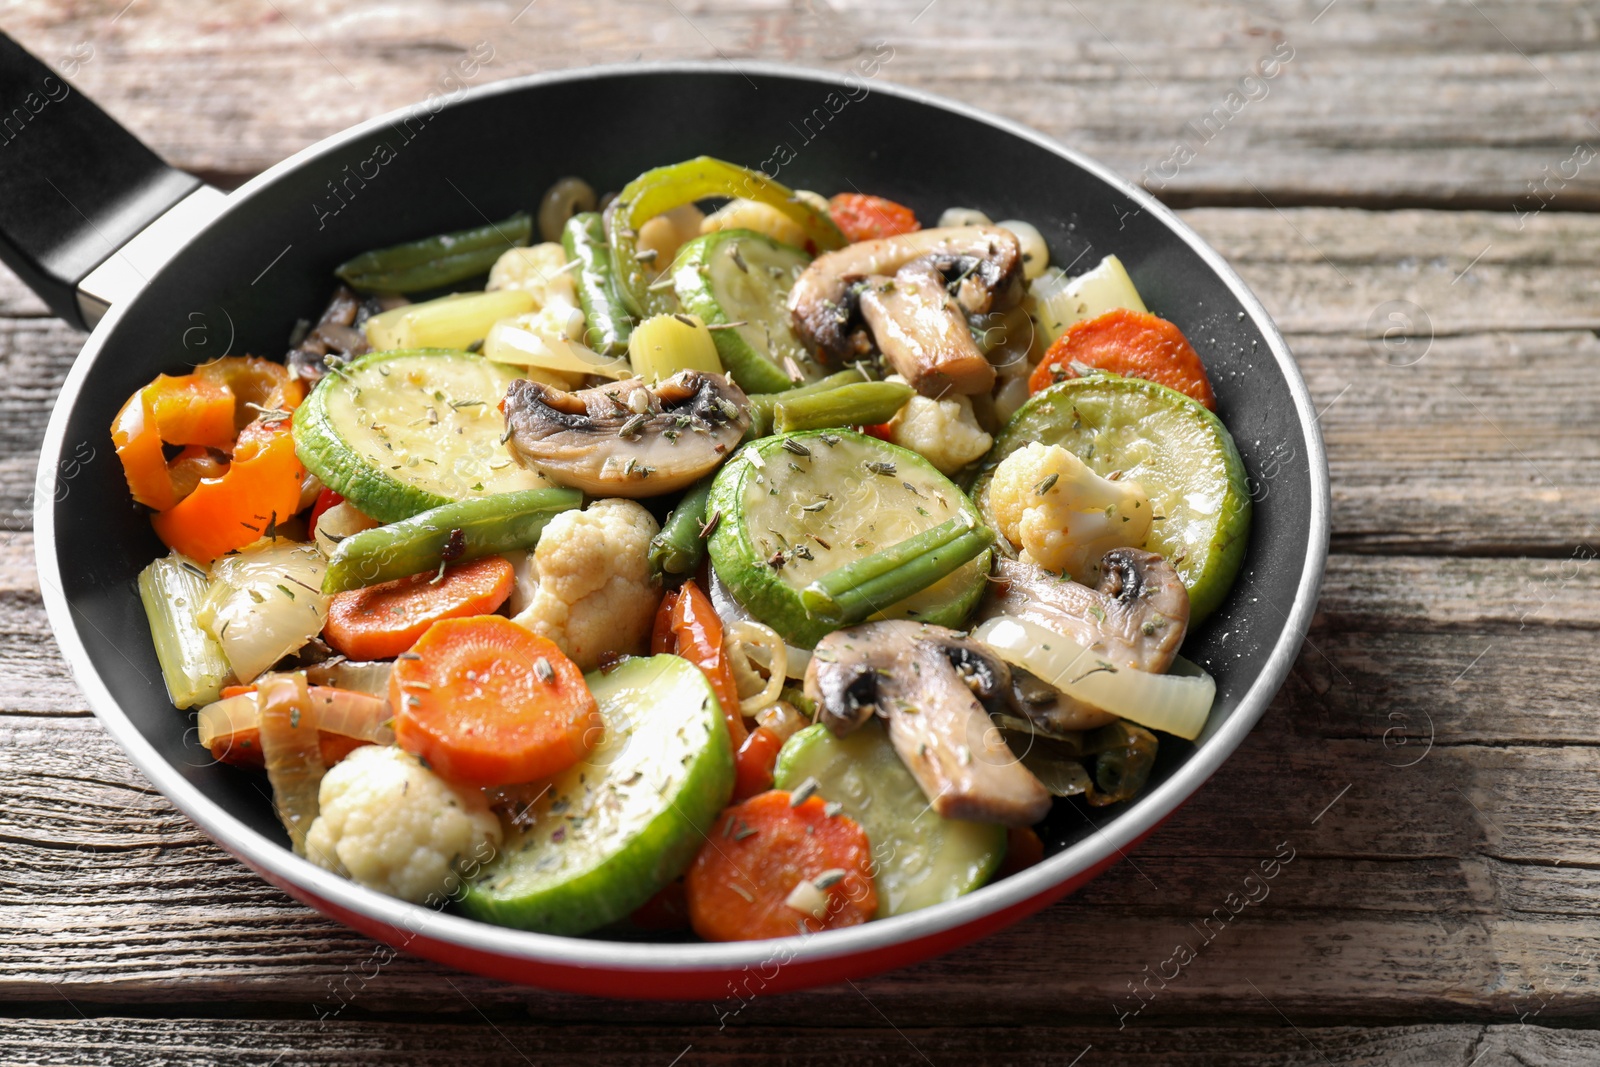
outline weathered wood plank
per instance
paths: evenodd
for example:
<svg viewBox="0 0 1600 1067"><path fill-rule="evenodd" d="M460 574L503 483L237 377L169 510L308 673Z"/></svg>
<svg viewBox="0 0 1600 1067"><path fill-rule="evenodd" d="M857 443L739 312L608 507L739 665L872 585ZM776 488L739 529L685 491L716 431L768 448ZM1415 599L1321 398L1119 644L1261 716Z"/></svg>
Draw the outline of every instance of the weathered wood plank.
<svg viewBox="0 0 1600 1067"><path fill-rule="evenodd" d="M1113 1067L1157 1062L1174 1067L1264 1067L1317 1062L1352 1067L1487 1067L1534 1062L1551 1067L1590 1062L1600 1044L1598 1032L1517 1026L1432 1025L1370 1028L1289 1026L1262 1004L1271 1021L1260 1027L1191 1027L1021 1026L927 1027L897 1026L858 999L850 1019L830 1020L838 1029L791 1026L733 1027L721 1032L706 1026L561 1027L557 1030L506 1019L491 1028L478 1024L425 1025L378 1020L320 1025L315 1021L103 1018L0 1021L0 1040L27 1064L96 1066L171 1061L268 1067L281 1062L333 1067L379 1063L421 1067L453 1067L465 1057L489 1067L500 1065L607 1063L628 1067L683 1063L816 1065L939 1062L1056 1066L1076 1062Z"/></svg>
<svg viewBox="0 0 1600 1067"><path fill-rule="evenodd" d="M881 40L894 50L882 78L951 95L1028 124L1105 160L1177 202L1296 202L1447 203L1495 208L1600 207L1600 166L1572 161L1576 145L1600 142L1591 103L1600 91L1600 46L1592 16L1582 4L1495 1L1442 7L1425 1L1326 8L1325 0L1252 4L1146 2L1083 10L1032 0L980 6L905 0L873 5L722 0L665 6L640 0L606 0L576 13L562 5L428 0L371 9L298 3L212 3L199 23L182 4L69 4L58 0L14 12L7 27L37 53L75 72L75 81L179 165L236 181L349 124L451 87L450 68L462 52L483 41L494 45L494 59L474 80L635 59L773 60L846 70Z"/></svg>

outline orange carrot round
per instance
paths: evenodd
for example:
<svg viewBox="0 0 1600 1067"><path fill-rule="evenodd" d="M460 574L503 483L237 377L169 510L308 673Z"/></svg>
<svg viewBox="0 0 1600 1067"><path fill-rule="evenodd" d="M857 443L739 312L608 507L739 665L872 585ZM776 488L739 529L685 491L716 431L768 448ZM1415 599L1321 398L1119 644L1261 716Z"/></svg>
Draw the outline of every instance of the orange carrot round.
<svg viewBox="0 0 1600 1067"><path fill-rule="evenodd" d="M553 643L498 615L436 621L394 666L389 689L397 742L446 778L464 784L484 787L522 783L559 773L588 754L598 742L604 729L597 705L579 668Z"/></svg>
<svg viewBox="0 0 1600 1067"><path fill-rule="evenodd" d="M888 199L859 193L840 193L829 199L830 216L849 241L856 242L900 235L917 231L922 227L911 209Z"/></svg>
<svg viewBox="0 0 1600 1067"><path fill-rule="evenodd" d="M486 556L447 568L441 576L428 572L337 594L331 599L323 633L330 647L356 661L392 658L408 650L434 622L445 619L491 614L508 598L514 583L514 569L502 556Z"/></svg>
<svg viewBox="0 0 1600 1067"><path fill-rule="evenodd" d="M769 791L730 807L720 814L685 879L692 928L703 938L714 941L755 940L857 925L869 920L878 908L871 873L871 845L860 826L844 814L829 815L821 798L813 797L793 806L789 792ZM809 897L818 903L817 912L791 907L792 896ZM794 892L802 882L810 882L815 891Z"/></svg>
<svg viewBox="0 0 1600 1067"><path fill-rule="evenodd" d="M1128 377L1143 378L1182 392L1214 411L1215 397L1199 356L1177 326L1152 314L1126 309L1114 309L1094 318L1074 323L1051 345L1030 379L1030 392L1036 393L1056 383L1078 376L1071 364L1075 363Z"/></svg>

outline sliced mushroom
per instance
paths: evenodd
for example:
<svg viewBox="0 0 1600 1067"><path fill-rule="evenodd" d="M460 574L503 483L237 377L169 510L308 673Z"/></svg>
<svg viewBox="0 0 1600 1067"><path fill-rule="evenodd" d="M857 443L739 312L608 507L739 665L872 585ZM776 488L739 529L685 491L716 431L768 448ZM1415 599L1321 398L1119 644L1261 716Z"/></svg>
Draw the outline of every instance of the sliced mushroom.
<svg viewBox="0 0 1600 1067"><path fill-rule="evenodd" d="M508 424L508 445L519 462L547 476L551 481L599 496L648 497L685 488L718 465L738 444L750 423L750 404L744 392L723 375L685 370L650 387L640 379L629 379L571 393L525 379L512 382L501 405Z"/></svg>
<svg viewBox="0 0 1600 1067"><path fill-rule="evenodd" d="M1000 560L984 606L985 617L1001 614L1020 616L1069 637L1116 666L1156 673L1166 672L1182 643L1189 618L1189 596L1174 567L1161 555L1139 549L1119 548L1107 552L1101 559L1101 580L1094 588L1058 576L1035 565L1015 560Z"/></svg>
<svg viewBox="0 0 1600 1067"><path fill-rule="evenodd" d="M816 258L790 291L789 305L796 334L826 359L838 362L870 353L875 342L895 369L925 395L936 396L949 391L970 394L987 392L993 385L995 373L974 342L965 317L1008 308L1022 298L1021 246L1012 232L992 225L934 229L854 244Z"/></svg>
<svg viewBox="0 0 1600 1067"><path fill-rule="evenodd" d="M371 349L360 327L371 315L409 302L404 297L394 296L361 297L348 287L341 285L335 291L320 319L288 353L286 362L294 376L310 382L319 381L326 371L326 359L348 360L367 353Z"/></svg>
<svg viewBox="0 0 1600 1067"><path fill-rule="evenodd" d="M1037 823L1050 810L1051 794L1019 761L991 721L986 707L1014 712L1009 667L984 646L944 627L899 620L864 624L829 634L816 648L806 672L805 693L817 704L820 719L837 735L848 734L875 714L886 719L890 740L937 813L943 817L1022 825Z"/></svg>

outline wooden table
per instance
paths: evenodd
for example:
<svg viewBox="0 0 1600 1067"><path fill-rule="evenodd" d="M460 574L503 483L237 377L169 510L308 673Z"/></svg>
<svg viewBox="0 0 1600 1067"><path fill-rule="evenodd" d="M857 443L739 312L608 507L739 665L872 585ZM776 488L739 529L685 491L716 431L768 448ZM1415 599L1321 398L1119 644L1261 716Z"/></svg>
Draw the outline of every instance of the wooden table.
<svg viewBox="0 0 1600 1067"><path fill-rule="evenodd" d="M0 498L8 532L0 533L0 999L0 1061L7 1063L671 1063L1404 1064L1590 1063L1600 1057L1600 893L1597 514L1600 506L1600 117L1600 23L1591 4L1498 0L1278 0L1270 3L905 0L831 8L822 0L640 0L355 4L260 0L191 5L174 0L55 0L7 6L4 25L177 164L229 187L321 136L429 93L466 49L490 41L495 56L476 80L638 57L770 58L841 69L881 39L895 50L882 75L1017 118L1144 179L1238 266L1286 331L1320 409L1333 475L1333 547L1320 609L1292 677L1255 733L1215 779L1132 858L1071 899L958 955L864 982L754 1002L722 1025L711 1005L615 1003L507 987L408 958L374 968L371 943L290 901L211 845L140 778L88 713L49 637L33 569L28 500L36 450L55 391L81 340L9 278L0 283ZM1293 862L1141 1009L1131 990L1281 846ZM1276 50L1277 77L1240 82ZM1180 136L1194 158L1173 164Z"/></svg>

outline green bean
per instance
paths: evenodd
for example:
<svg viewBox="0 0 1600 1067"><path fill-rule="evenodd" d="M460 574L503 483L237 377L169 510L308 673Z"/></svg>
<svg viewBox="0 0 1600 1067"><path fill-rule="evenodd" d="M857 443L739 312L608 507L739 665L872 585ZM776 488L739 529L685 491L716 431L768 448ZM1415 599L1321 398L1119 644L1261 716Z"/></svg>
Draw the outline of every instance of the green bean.
<svg viewBox="0 0 1600 1067"><path fill-rule="evenodd" d="M551 517L582 505L582 493L573 489L544 488L489 495L481 498L442 505L397 522L357 533L342 540L330 557L322 591L332 594L440 568L445 564L533 546Z"/></svg>
<svg viewBox="0 0 1600 1067"><path fill-rule="evenodd" d="M659 577L688 575L695 571L706 552L705 537L711 531L706 529L706 511L713 478L708 476L689 488L650 544L649 559L653 573Z"/></svg>
<svg viewBox="0 0 1600 1067"><path fill-rule="evenodd" d="M780 394L773 413L774 428L777 433L858 425L871 425L888 422L916 392L907 384L884 381L855 383L820 393L795 397Z"/></svg>
<svg viewBox="0 0 1600 1067"><path fill-rule="evenodd" d="M828 573L804 587L800 594L802 603L812 617L843 626L851 625L936 583L985 551L996 539L993 529L959 516Z"/></svg>
<svg viewBox="0 0 1600 1067"><path fill-rule="evenodd" d="M569 259L580 262L575 282L587 325L585 342L590 348L609 356L625 356L633 323L617 295L611 253L606 241L601 216L593 211L573 215L562 231L561 241Z"/></svg>
<svg viewBox="0 0 1600 1067"><path fill-rule="evenodd" d="M872 379L857 364L811 383L780 392L753 394L749 395L752 411L751 428L746 434L747 440L771 435L775 410L778 403L801 397L813 396L849 385L868 382Z"/></svg>
<svg viewBox="0 0 1600 1067"><path fill-rule="evenodd" d="M520 212L504 220L474 229L444 234L364 253L335 268L336 275L355 288L369 292L412 292L445 286L485 273L508 248L528 244L532 230L532 218L525 212Z"/></svg>

